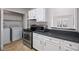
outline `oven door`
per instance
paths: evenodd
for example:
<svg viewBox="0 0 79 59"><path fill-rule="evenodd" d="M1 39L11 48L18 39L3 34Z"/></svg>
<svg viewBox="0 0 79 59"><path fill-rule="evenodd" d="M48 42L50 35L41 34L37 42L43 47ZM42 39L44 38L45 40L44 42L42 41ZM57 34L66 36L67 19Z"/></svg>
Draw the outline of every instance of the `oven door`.
<svg viewBox="0 0 79 59"><path fill-rule="evenodd" d="M31 44L31 32L24 32L23 35L23 40L30 44Z"/></svg>

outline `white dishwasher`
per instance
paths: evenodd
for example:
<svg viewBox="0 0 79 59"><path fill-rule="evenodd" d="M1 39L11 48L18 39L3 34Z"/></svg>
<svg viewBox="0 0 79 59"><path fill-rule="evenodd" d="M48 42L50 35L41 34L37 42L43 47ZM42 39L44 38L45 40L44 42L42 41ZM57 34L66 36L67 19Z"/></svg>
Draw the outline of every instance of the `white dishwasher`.
<svg viewBox="0 0 79 59"><path fill-rule="evenodd" d="M22 39L22 28L20 27L15 27L11 28L12 30L12 41L16 41L17 40Z"/></svg>
<svg viewBox="0 0 79 59"><path fill-rule="evenodd" d="M3 33L3 44L11 43L10 42L10 28L4 28Z"/></svg>

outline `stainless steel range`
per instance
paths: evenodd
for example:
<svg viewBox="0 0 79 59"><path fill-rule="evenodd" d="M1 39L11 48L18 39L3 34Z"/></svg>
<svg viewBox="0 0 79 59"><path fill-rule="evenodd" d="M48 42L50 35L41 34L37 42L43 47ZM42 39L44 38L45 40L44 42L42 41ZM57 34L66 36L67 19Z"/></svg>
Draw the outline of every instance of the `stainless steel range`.
<svg viewBox="0 0 79 59"><path fill-rule="evenodd" d="M35 25L31 25L31 28L29 29L24 29L23 32L23 41L24 45L28 46L28 47L32 48L33 44L33 31L38 30L44 30L44 28L40 26Z"/></svg>
<svg viewBox="0 0 79 59"><path fill-rule="evenodd" d="M32 48L33 42L33 32L30 30L28 30L24 29L23 32L23 44L31 48Z"/></svg>

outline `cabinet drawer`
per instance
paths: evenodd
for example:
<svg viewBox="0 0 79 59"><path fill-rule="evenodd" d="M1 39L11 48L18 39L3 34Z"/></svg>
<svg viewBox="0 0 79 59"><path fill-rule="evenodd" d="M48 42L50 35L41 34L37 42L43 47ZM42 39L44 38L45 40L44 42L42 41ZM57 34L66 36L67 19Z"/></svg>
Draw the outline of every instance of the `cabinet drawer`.
<svg viewBox="0 0 79 59"><path fill-rule="evenodd" d="M60 44L61 40L57 38L55 38L49 37L49 41L55 43Z"/></svg>
<svg viewBox="0 0 79 59"><path fill-rule="evenodd" d="M62 49L61 47L61 51L76 51L72 49L67 47L63 47Z"/></svg>
<svg viewBox="0 0 79 59"><path fill-rule="evenodd" d="M33 37L34 36L41 38L47 38L47 36L41 34L35 33L33 33Z"/></svg>
<svg viewBox="0 0 79 59"><path fill-rule="evenodd" d="M43 35L35 33L34 32L34 36L41 39L44 39L51 42L56 43L60 43L61 39L57 38L50 37Z"/></svg>
<svg viewBox="0 0 79 59"><path fill-rule="evenodd" d="M64 41L63 44L64 46L77 50L79 50L79 44L74 42Z"/></svg>
<svg viewBox="0 0 79 59"><path fill-rule="evenodd" d="M51 42L46 41L45 48L44 50L47 51L59 51L59 45Z"/></svg>

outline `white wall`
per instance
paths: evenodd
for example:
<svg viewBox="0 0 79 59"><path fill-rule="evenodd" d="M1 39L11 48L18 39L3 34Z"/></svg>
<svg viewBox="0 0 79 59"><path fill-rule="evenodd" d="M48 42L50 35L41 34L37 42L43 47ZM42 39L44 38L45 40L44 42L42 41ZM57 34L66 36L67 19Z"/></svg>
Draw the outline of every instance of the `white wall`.
<svg viewBox="0 0 79 59"><path fill-rule="evenodd" d="M77 8L77 30L79 33L79 8Z"/></svg>
<svg viewBox="0 0 79 59"><path fill-rule="evenodd" d="M25 15L24 13L23 20L23 28L26 29L27 29L27 11Z"/></svg>
<svg viewBox="0 0 79 59"><path fill-rule="evenodd" d="M53 19L53 16L57 16L64 15L74 15L74 8L48 8L47 11L48 9L47 13L48 13L47 23L48 21L48 28L51 29L51 23Z"/></svg>
<svg viewBox="0 0 79 59"><path fill-rule="evenodd" d="M0 10L0 51L1 49L1 8Z"/></svg>
<svg viewBox="0 0 79 59"><path fill-rule="evenodd" d="M0 50L4 49L3 48L3 9L1 9L0 16L1 16L0 21Z"/></svg>

